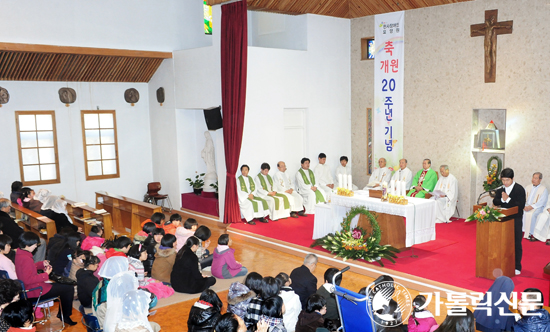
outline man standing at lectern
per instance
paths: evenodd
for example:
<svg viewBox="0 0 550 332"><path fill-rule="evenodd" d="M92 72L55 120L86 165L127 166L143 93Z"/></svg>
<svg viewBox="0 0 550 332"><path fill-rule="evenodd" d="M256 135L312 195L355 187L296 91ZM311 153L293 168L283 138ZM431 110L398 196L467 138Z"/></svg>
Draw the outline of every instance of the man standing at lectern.
<svg viewBox="0 0 550 332"><path fill-rule="evenodd" d="M521 273L522 245L522 237L523 239L522 228L523 212L526 201L525 189L519 184L514 182L514 171L510 168L505 168L500 175L504 188L497 190L493 203L496 206L504 208L518 207L518 213L514 217L514 232L515 254L515 274L518 275Z"/></svg>

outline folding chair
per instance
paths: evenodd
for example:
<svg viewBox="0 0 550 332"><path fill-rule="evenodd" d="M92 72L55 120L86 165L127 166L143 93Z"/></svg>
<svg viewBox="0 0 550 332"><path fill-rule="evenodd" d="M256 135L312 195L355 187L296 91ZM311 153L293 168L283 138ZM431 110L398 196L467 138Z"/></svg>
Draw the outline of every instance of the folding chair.
<svg viewBox="0 0 550 332"><path fill-rule="evenodd" d="M9 276L8 272L4 270L0 270L0 279L10 279Z"/></svg>
<svg viewBox="0 0 550 332"><path fill-rule="evenodd" d="M39 295L36 300L33 304L33 311L35 311L37 307L46 304L50 302L59 301L59 309L61 324L61 329L57 331L61 331L65 328L62 309L62 305L59 296L51 298L41 299L42 294L44 289L40 286L26 290L24 284L21 280L17 280L20 282L22 290L21 297L26 300L29 300L27 294L29 292L37 290L39 291ZM51 313L49 304L48 306L42 307L41 310L44 309L45 313L44 318L40 320L35 320L33 324L40 324L44 325L46 321L48 321L51 317Z"/></svg>
<svg viewBox="0 0 550 332"><path fill-rule="evenodd" d="M333 277L332 283L336 297L336 301L341 323L341 330L352 332L358 331L367 332L375 332L376 330L374 321L371 319L372 311L366 296L356 293L336 285L335 282L337 276L350 269L349 266L336 273Z"/></svg>
<svg viewBox="0 0 550 332"><path fill-rule="evenodd" d="M102 330L99 323L97 317L92 314L88 314L85 312L85 308L81 305L80 304L79 310L82 315L82 319L81 320L82 324L86 327L86 331L89 332L103 332L103 328Z"/></svg>

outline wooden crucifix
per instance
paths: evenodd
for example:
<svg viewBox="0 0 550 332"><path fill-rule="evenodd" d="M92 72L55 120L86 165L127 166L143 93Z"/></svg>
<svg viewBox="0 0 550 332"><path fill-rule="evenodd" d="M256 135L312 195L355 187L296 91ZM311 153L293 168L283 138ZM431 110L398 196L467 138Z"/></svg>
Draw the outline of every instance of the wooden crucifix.
<svg viewBox="0 0 550 332"><path fill-rule="evenodd" d="M496 59L497 39L497 35L502 34L511 34L513 29L513 21L498 22L497 15L498 17L498 10L487 10L485 13L485 23L471 25L471 37L484 36L485 74L485 83L494 83L496 80Z"/></svg>

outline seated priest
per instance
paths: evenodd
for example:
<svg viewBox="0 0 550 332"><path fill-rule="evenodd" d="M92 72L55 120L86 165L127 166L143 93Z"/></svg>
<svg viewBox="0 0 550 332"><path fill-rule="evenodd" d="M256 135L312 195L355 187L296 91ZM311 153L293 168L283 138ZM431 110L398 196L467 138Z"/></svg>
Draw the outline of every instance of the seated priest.
<svg viewBox="0 0 550 332"><path fill-rule="evenodd" d="M342 175L342 177L348 177L348 175L352 175L352 171L350 166L348 164L348 158L347 156L344 156L340 157L340 166L337 167L336 172L336 178L338 178L338 175ZM357 190L359 188L357 186L352 184L352 186L353 190Z"/></svg>
<svg viewBox="0 0 550 332"><path fill-rule="evenodd" d="M399 162L399 169L395 171L392 177L391 178L394 182L399 181L404 181L406 184L406 190L409 190L412 182L412 174L411 170L407 167L408 162L407 159L401 159Z"/></svg>
<svg viewBox="0 0 550 332"><path fill-rule="evenodd" d="M457 202L458 192L458 188L457 179L450 173L448 165L440 165L440 172L441 176L437 182L434 191L440 191L444 193L437 198L437 204L436 223L449 223L451 218L455 211Z"/></svg>
<svg viewBox="0 0 550 332"><path fill-rule="evenodd" d="M268 203L270 213L270 217L272 220L276 220L290 217L290 204L288 199L286 196L276 192L273 188L273 180L269 174L270 166L268 163L262 163L261 167L261 171L255 178L255 182L257 189L257 195Z"/></svg>
<svg viewBox="0 0 550 332"><path fill-rule="evenodd" d="M314 169L315 176L320 188L325 192L325 197L330 198L332 191L335 187L333 178L331 173L330 166L326 164L326 156L324 153L320 153L318 157L319 164Z"/></svg>
<svg viewBox="0 0 550 332"><path fill-rule="evenodd" d="M417 172L412 182L411 188L407 195L411 197L425 198L425 192L432 192L437 182L437 176L436 172L431 169L431 159L423 159L423 169Z"/></svg>
<svg viewBox="0 0 550 332"><path fill-rule="evenodd" d="M391 178L392 172L386 165L386 158L380 158L378 162L379 168L375 169L371 175L368 183L364 190L375 188L379 188L383 182L389 183Z"/></svg>
<svg viewBox="0 0 550 332"><path fill-rule="evenodd" d="M327 200L324 191L319 188L315 178L314 172L309 169L310 164L310 160L307 158L302 158L301 163L301 167L296 175L297 191L302 197L304 202L305 212L308 214L315 214L315 205L318 203L325 203Z"/></svg>
<svg viewBox="0 0 550 332"><path fill-rule="evenodd" d="M546 187L541 184L542 178L542 173L538 172L535 172L532 177L531 184L525 187L526 193L526 203L523 216L523 226L524 238L527 238L533 242L537 239L533 236L536 225L537 218L543 211L548 199L548 191Z"/></svg>
<svg viewBox="0 0 550 332"><path fill-rule="evenodd" d="M550 199L549 199L543 211L536 220L536 226L534 230L533 236L538 240L544 242L550 246Z"/></svg>
<svg viewBox="0 0 550 332"><path fill-rule="evenodd" d="M273 189L278 193L285 195L289 201L290 205L290 216L294 218L298 218L298 215L304 216L305 214L303 206L303 200L302 196L295 191L294 186L289 176L287 176L286 171L287 170L285 162L281 161L277 163L278 172L274 176Z"/></svg>
<svg viewBox="0 0 550 332"><path fill-rule="evenodd" d="M242 217L246 220L248 224L255 225L254 218L258 219L260 222L267 223L267 219L265 218L269 213L269 207L267 201L257 196L257 188L252 178L248 176L249 170L248 165L241 165L241 171L242 175L237 178L237 190L240 209Z"/></svg>

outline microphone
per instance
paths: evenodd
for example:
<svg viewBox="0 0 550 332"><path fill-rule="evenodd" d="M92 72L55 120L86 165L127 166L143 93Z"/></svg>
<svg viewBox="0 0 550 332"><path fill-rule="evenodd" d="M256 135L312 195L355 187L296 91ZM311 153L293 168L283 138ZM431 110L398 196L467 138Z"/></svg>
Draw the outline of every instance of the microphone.
<svg viewBox="0 0 550 332"><path fill-rule="evenodd" d="M482 192L479 196L477 200L477 204L479 204L479 201L482 195L486 193L488 193L492 191L496 191L503 188L504 186L505 185L500 185L499 187L486 191Z"/></svg>

